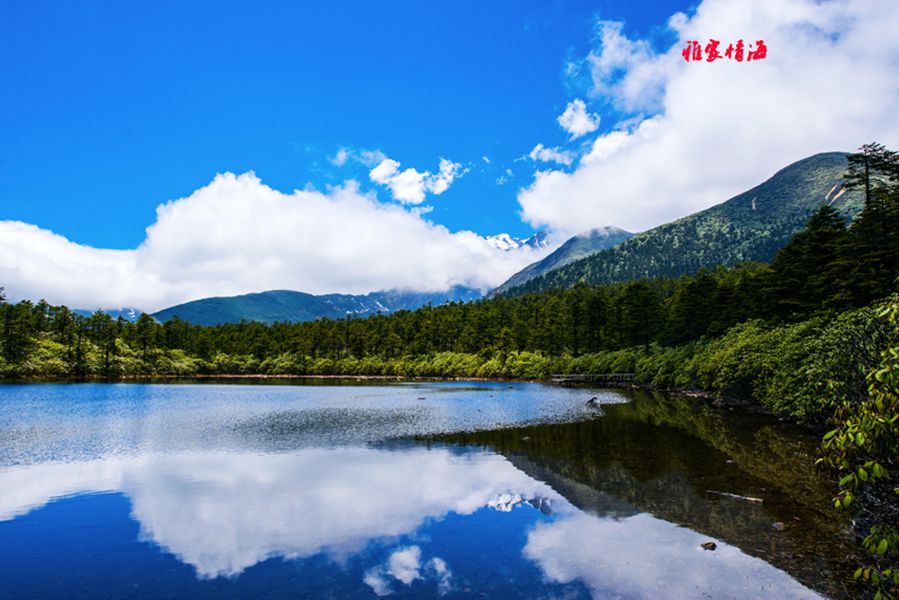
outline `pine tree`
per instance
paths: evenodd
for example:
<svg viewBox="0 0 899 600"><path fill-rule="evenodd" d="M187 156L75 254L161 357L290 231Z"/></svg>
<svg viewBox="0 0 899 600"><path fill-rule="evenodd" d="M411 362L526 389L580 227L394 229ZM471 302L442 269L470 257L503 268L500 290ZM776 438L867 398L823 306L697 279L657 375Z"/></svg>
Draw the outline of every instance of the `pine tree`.
<svg viewBox="0 0 899 600"><path fill-rule="evenodd" d="M899 273L899 154L873 142L861 147L861 152L849 156L850 167L846 174L849 187L863 187L865 191L865 206L850 228L851 238L846 241L839 270L844 273L845 284L842 288L846 303L858 305L886 295L895 289L895 280Z"/></svg>
<svg viewBox="0 0 899 600"><path fill-rule="evenodd" d="M847 234L845 224L841 216L830 206L822 206L810 219L805 229L796 234L789 243L778 252L774 259L769 277L768 291L774 314L782 318L800 318L831 305L835 292L834 266L845 244Z"/></svg>
<svg viewBox="0 0 899 600"><path fill-rule="evenodd" d="M648 345L657 336L660 320L661 306L659 297L655 290L644 280L628 283L619 302L621 313L621 339L624 346Z"/></svg>

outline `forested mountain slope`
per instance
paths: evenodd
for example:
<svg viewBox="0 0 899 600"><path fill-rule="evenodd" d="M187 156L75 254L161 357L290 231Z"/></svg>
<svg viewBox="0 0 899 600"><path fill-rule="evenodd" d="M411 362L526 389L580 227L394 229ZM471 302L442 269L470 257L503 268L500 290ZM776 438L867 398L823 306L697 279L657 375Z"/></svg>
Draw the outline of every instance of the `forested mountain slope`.
<svg viewBox="0 0 899 600"><path fill-rule="evenodd" d="M501 293L507 290L521 285L534 278L600 251L614 246L632 237L632 233L613 226L606 226L592 229L577 235L569 239L556 250L545 258L529 265L514 275L496 289L493 293Z"/></svg>
<svg viewBox="0 0 899 600"><path fill-rule="evenodd" d="M862 208L863 198L859 190L845 191L843 175L847 167L847 153L832 152L814 155L786 167L760 185L711 208L641 233L613 247L552 270L515 287L504 285L501 291L510 295L555 288L568 288L580 282L593 285L651 277L691 274L704 267L729 266L746 261L770 261L774 256L823 204L829 204L847 218L854 217Z"/></svg>
<svg viewBox="0 0 899 600"><path fill-rule="evenodd" d="M454 301L470 301L481 297L480 290L457 286L445 292L420 292L400 290L389 290L362 295L340 294L314 295L296 291L276 290L230 297L212 297L189 302L156 312L152 316L160 322L164 322L176 316L192 324L208 326L245 321L255 321L267 323L282 322L303 322L323 318L340 319L348 315L363 317L375 314L387 314L401 310L413 310L429 304L436 306Z"/></svg>

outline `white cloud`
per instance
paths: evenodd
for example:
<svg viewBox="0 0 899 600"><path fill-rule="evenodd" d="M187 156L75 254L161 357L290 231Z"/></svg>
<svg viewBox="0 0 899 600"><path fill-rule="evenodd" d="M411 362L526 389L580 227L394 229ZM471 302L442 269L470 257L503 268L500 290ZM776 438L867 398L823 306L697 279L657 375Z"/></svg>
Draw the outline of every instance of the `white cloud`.
<svg viewBox="0 0 899 600"><path fill-rule="evenodd" d="M379 202L373 194L362 194L353 181L324 193L312 190L283 193L264 185L252 172L237 176L226 172L189 196L158 206L156 222L148 228L145 240L134 250L107 250L76 244L59 235L22 222L0 220L0 282L13 300L46 298L49 302L90 309L129 306L152 311L193 299L216 295L229 295L273 289L292 289L315 293L359 293L388 288L439 290L458 284L490 289L525 265L544 256L550 248L504 252L494 249L485 238L469 231L452 232L425 219L422 211ZM442 165L437 175L428 175L430 188L443 191L456 174L454 163Z"/></svg>
<svg viewBox="0 0 899 600"><path fill-rule="evenodd" d="M452 572L445 561L438 557L434 557L429 562L426 569L436 577L438 585L438 594L445 595L453 589L453 577Z"/></svg>
<svg viewBox="0 0 899 600"><path fill-rule="evenodd" d="M387 185L391 179L396 177L399 172L400 163L392 159L385 159L369 172L369 178L376 183Z"/></svg>
<svg viewBox="0 0 899 600"><path fill-rule="evenodd" d="M530 533L523 554L537 564L547 580L560 583L582 581L594 598L613 597L642 598L737 598L750 596L776 598L814 599L822 597L763 560L745 554L738 548L720 541L714 553L700 547L709 537L644 513L620 519L594 517L585 513L576 513L569 517L548 523L538 523ZM750 593L748 580L756 587Z"/></svg>
<svg viewBox="0 0 899 600"><path fill-rule="evenodd" d="M330 162L334 165L340 167L346 163L350 156L349 151L345 148L341 148L336 152L335 156L330 159Z"/></svg>
<svg viewBox="0 0 899 600"><path fill-rule="evenodd" d="M379 568L374 568L365 572L363 578L363 582L370 587L375 594L380 597L386 596L392 594L392 588L390 582Z"/></svg>
<svg viewBox="0 0 899 600"><path fill-rule="evenodd" d="M495 183L500 186L510 182L515 179L514 173L510 168L506 168L502 174L496 178Z"/></svg>
<svg viewBox="0 0 899 600"><path fill-rule="evenodd" d="M543 162L553 162L567 166L572 164L574 157L572 152L563 150L557 147L548 148L541 143L534 147L527 157L534 161Z"/></svg>
<svg viewBox="0 0 899 600"><path fill-rule="evenodd" d="M385 154L379 150L357 150L347 147L341 147L329 161L335 166L341 167L351 160L362 165L370 168L381 162L387 158Z"/></svg>
<svg viewBox="0 0 899 600"><path fill-rule="evenodd" d="M420 172L413 168L401 169L398 161L386 157L370 171L369 176L373 182L387 186L390 190L393 198L401 202L411 204L419 204L424 201L427 193L439 195L445 192L457 177L463 175L462 165L443 158L440 159L438 172L434 175L428 171Z"/></svg>
<svg viewBox="0 0 899 600"><path fill-rule="evenodd" d="M439 172L428 181L428 190L437 195L444 193L457 177L461 176L465 172L462 168L461 164L453 162L449 160L441 158L439 164Z"/></svg>
<svg viewBox="0 0 899 600"><path fill-rule="evenodd" d="M627 112L658 109L665 77L664 65L672 59L677 59L679 55L661 58L655 54L647 40L630 40L622 33L623 23L611 21L599 21L597 25L597 44L600 50L591 52L584 62L589 71L593 85L590 94L600 99L609 100L617 110Z"/></svg>
<svg viewBox="0 0 899 600"><path fill-rule="evenodd" d="M416 545L393 552L387 561L386 572L397 580L408 586L414 581L421 578L421 549Z"/></svg>
<svg viewBox="0 0 899 600"><path fill-rule="evenodd" d="M558 124L570 135L571 140L581 137L598 129L600 121L600 117L594 113L587 113L585 102L580 99L576 99L568 103L566 109L557 119Z"/></svg>
<svg viewBox="0 0 899 600"><path fill-rule="evenodd" d="M445 561L435 556L422 565L422 551L419 546L415 545L395 550L384 564L372 568L364 573L363 582L370 587L377 596L386 596L393 593L392 579L409 587L415 580L432 579L436 582L438 595L445 595L453 589L452 572Z"/></svg>
<svg viewBox="0 0 899 600"><path fill-rule="evenodd" d="M571 174L553 170L538 173L532 185L518 193L524 219L534 226L574 232L601 225L616 225L632 231L640 231L716 204L761 182L786 165L818 152L853 149L874 139L890 146L899 146L899 122L893 111L899 103L899 78L895 77L899 43L899 13L889 0L810 1L705 0L692 16L675 15L668 23L678 40L666 51L655 55L647 42L626 39L619 24L601 22L599 28L599 47L585 59L592 75L594 95L618 108L628 121L599 137ZM709 41L710 36L725 43L743 38L748 42L764 39L769 49L767 59L748 63L724 60L689 64L679 55L687 40Z"/></svg>
<svg viewBox="0 0 899 600"><path fill-rule="evenodd" d="M471 515L508 489L523 496L552 498L553 506L568 506L563 499L545 484L528 477L502 456L483 453L461 455L446 449L389 451L360 447L336 447L267 454L247 450L146 453L67 462L43 462L13 466L0 471L0 520L10 520L66 495L115 491L127 495L143 541L150 541L195 569L200 578L231 577L270 557L301 558L323 554L339 562L365 549L374 540L390 540L414 534L425 523L443 520L448 514ZM367 571L364 580L378 595L389 593L392 580L408 585L418 579L435 580L439 590L450 587L452 574L444 561L435 557L421 566L421 549L413 546L396 550L385 563Z"/></svg>
<svg viewBox="0 0 899 600"><path fill-rule="evenodd" d="M486 156L482 156L482 160L487 164L491 164L491 161L488 156L484 155Z"/></svg>
<svg viewBox="0 0 899 600"><path fill-rule="evenodd" d="M371 166L376 164L387 158L385 154L379 150L362 150L356 155L360 163L366 166Z"/></svg>

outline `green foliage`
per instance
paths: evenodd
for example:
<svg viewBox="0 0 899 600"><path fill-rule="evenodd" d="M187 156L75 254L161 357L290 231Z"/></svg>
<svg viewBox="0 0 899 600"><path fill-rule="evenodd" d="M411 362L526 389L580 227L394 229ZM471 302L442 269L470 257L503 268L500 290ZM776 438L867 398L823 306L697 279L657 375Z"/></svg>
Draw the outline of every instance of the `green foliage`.
<svg viewBox="0 0 899 600"><path fill-rule="evenodd" d="M66 346L48 339L37 339L28 357L23 363L19 374L23 376L38 376L61 377L68 375L72 366L65 360L66 352Z"/></svg>
<svg viewBox="0 0 899 600"><path fill-rule="evenodd" d="M810 219L805 229L796 234L790 242L775 257L767 283L768 291L776 301L775 311L783 318L796 314L806 314L821 305L822 301L842 297L832 293L834 284L840 277L838 257L845 246L849 235L839 214L829 206L822 206Z"/></svg>
<svg viewBox="0 0 899 600"><path fill-rule="evenodd" d="M894 494L899 494L899 421L899 344L894 340L883 353L880 364L869 373L868 396L858 400L842 395L833 419L835 427L824 436L818 463L833 471L839 479L839 492L833 501L836 508L849 508L866 488L875 487L875 492L892 489ZM893 522L873 526L862 543L873 559L873 565L858 570L855 576L873 584L877 597L894 598L899 594L899 531ZM881 310L880 316L895 330L899 325L899 300L895 299Z"/></svg>
<svg viewBox="0 0 899 600"><path fill-rule="evenodd" d="M702 268L714 268L720 265L731 266L748 261L770 261L821 205L822 201L830 202L844 218L856 216L863 206L862 193L851 191L840 194L843 183L843 172L847 166L847 154L827 153L813 156L787 167L762 184L719 205L639 234L620 244L543 274L503 293L514 295L551 289L567 289L579 283L594 285L648 278L689 276Z"/></svg>

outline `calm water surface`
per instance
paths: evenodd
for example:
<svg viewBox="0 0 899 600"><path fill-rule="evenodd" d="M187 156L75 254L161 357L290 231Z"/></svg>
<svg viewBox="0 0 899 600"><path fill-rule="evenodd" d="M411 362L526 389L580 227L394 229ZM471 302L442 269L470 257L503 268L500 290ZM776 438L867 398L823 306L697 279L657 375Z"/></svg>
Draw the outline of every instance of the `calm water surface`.
<svg viewBox="0 0 899 600"><path fill-rule="evenodd" d="M831 484L813 475L814 437L770 418L715 409L685 399L641 393L558 388L536 384L433 383L422 384L336 385L0 384L0 598L298 598L302 597L715 598L795 598L848 597L855 550L842 517L827 508ZM725 492L764 498L763 505L736 500L713 492ZM584 404L594 395L603 405L598 409ZM718 546L713 552L700 547L711 540Z"/></svg>

